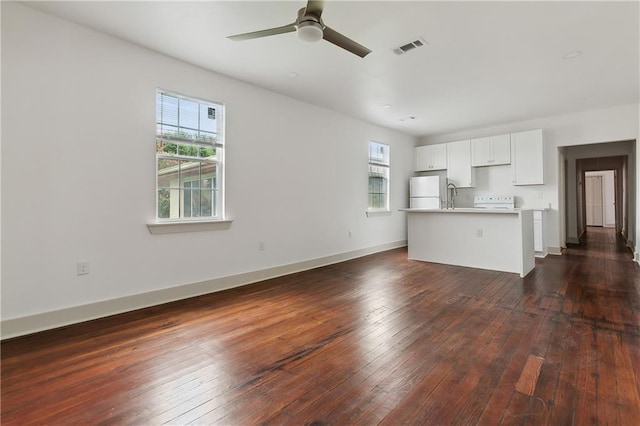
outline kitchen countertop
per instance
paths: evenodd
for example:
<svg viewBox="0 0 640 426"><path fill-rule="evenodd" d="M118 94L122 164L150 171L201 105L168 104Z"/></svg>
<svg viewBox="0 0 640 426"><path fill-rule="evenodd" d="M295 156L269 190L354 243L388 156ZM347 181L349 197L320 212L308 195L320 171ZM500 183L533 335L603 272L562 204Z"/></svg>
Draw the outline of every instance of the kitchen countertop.
<svg viewBox="0 0 640 426"><path fill-rule="evenodd" d="M400 211L406 211L412 213L467 213L490 214L517 214L526 209L520 209L518 208L510 210L502 209L469 208L442 209L424 209L407 208L403 209L400 209Z"/></svg>

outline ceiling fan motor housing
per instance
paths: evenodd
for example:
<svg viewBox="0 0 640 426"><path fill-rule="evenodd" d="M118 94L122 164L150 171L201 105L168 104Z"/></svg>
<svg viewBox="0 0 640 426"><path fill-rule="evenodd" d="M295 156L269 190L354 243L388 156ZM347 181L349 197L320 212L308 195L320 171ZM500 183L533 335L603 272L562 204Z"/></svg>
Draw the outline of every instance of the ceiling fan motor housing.
<svg viewBox="0 0 640 426"><path fill-rule="evenodd" d="M307 42L317 42L323 38L323 26L319 22L312 20L306 20L298 24L297 34L300 39Z"/></svg>

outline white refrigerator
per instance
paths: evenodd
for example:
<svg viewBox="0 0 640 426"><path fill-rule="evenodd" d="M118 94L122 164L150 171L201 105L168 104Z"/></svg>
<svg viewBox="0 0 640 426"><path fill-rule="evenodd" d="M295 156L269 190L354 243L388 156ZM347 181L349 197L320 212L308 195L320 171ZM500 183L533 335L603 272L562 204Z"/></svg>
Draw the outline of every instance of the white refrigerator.
<svg viewBox="0 0 640 426"><path fill-rule="evenodd" d="M410 180L410 208L423 209L441 209L440 190L440 183L439 176L421 176L419 177L412 177Z"/></svg>

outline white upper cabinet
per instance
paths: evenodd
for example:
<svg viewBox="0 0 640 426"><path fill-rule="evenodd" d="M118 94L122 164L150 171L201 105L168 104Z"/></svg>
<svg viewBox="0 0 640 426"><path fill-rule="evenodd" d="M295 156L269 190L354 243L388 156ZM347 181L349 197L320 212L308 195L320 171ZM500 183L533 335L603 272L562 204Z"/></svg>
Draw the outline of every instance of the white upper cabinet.
<svg viewBox="0 0 640 426"><path fill-rule="evenodd" d="M510 133L505 135L501 135L479 138L471 140L471 155L472 161L471 163L473 167L510 164L511 160L511 137Z"/></svg>
<svg viewBox="0 0 640 426"><path fill-rule="evenodd" d="M471 165L471 140L465 140L461 141L447 143L447 177L448 183L452 183L459 188L475 187L475 170Z"/></svg>
<svg viewBox="0 0 640 426"><path fill-rule="evenodd" d="M541 128L534 130L516 133L511 133L511 159L512 185L535 185L544 183L543 176L544 165L543 164L543 141Z"/></svg>
<svg viewBox="0 0 640 426"><path fill-rule="evenodd" d="M445 170L447 167L447 144L436 144L432 145L428 145L416 147L414 151L415 164L414 171L424 171Z"/></svg>

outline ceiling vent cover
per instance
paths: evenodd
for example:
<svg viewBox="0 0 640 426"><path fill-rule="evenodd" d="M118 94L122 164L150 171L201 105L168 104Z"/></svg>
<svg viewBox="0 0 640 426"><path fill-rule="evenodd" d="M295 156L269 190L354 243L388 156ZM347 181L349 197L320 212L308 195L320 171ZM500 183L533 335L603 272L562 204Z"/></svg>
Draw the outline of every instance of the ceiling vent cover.
<svg viewBox="0 0 640 426"><path fill-rule="evenodd" d="M415 40L402 45L393 49L393 52L398 55L401 55L419 47L421 47L427 44L427 42L421 37L420 37Z"/></svg>

